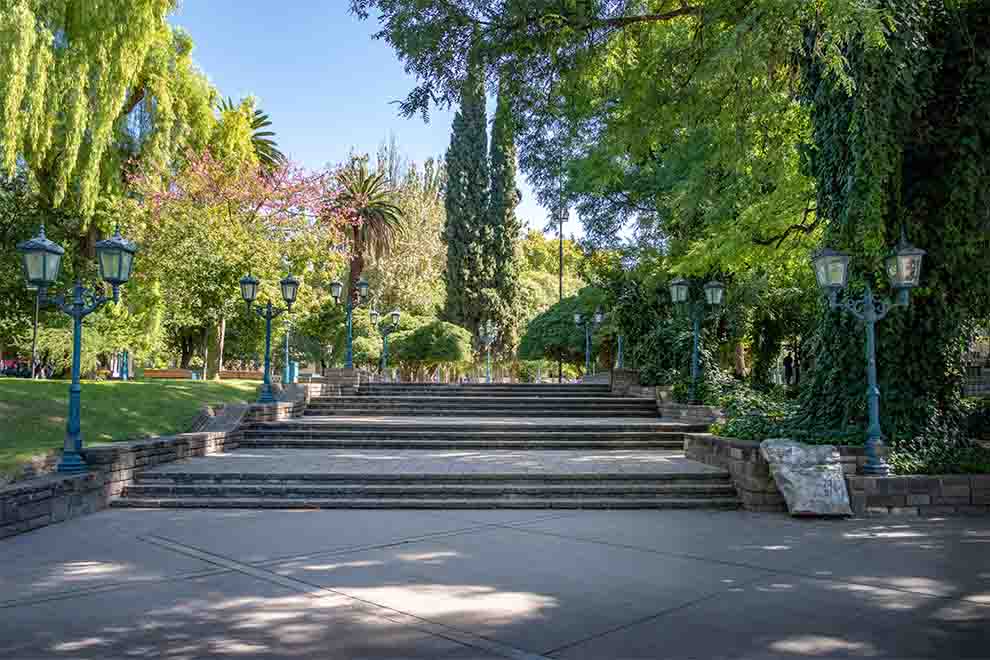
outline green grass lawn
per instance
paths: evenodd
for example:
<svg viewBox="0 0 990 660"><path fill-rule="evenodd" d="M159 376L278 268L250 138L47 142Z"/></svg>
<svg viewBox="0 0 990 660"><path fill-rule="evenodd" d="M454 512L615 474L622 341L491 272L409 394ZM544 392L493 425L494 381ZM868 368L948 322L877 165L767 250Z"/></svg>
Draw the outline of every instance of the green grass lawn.
<svg viewBox="0 0 990 660"><path fill-rule="evenodd" d="M233 381L215 382L184 380L154 380L150 381L85 381L82 388L82 435L84 444L96 444L185 431L203 404L252 401L259 383L252 381ZM26 379L0 378L0 473L9 474L17 470L17 466L31 456L62 447L64 441L69 385L68 381L33 381Z"/></svg>

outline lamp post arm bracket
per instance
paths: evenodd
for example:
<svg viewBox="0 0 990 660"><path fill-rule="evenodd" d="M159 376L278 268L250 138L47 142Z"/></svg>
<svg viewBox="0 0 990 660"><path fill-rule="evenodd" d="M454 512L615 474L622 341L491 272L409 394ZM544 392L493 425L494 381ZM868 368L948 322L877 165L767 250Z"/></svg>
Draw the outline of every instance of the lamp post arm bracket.
<svg viewBox="0 0 990 660"><path fill-rule="evenodd" d="M860 298L855 300L843 299L841 302L837 302L834 307L845 311L861 321L866 321L866 316L865 303L864 299Z"/></svg>
<svg viewBox="0 0 990 660"><path fill-rule="evenodd" d="M111 299L101 296L90 295L90 303L81 309L81 317L84 317L98 310L108 303Z"/></svg>

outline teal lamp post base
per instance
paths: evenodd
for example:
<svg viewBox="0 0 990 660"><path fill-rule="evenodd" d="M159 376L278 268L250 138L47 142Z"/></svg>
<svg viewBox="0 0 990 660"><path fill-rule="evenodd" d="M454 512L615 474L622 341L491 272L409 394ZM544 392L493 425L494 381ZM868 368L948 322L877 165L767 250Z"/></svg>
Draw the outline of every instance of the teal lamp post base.
<svg viewBox="0 0 990 660"><path fill-rule="evenodd" d="M276 403L271 386L271 351L272 329L272 320L279 316L287 310L274 308L272 303L268 302L266 306L261 309L255 308L255 313L266 322L265 350L264 365L263 382L257 403L266 404Z"/></svg>
<svg viewBox="0 0 990 660"><path fill-rule="evenodd" d="M63 452L62 456L56 467L56 471L61 474L78 474L88 472L88 467L81 455L75 451Z"/></svg>
<svg viewBox="0 0 990 660"><path fill-rule="evenodd" d="M257 402L263 404L267 404L276 403L276 400L271 389L271 385L266 383L262 385Z"/></svg>

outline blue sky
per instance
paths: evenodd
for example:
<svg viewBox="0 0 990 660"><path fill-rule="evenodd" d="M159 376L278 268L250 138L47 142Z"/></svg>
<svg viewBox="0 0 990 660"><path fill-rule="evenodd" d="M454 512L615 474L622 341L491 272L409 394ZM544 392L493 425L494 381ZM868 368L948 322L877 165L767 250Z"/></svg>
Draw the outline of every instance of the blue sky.
<svg viewBox="0 0 990 660"><path fill-rule="evenodd" d="M347 11L347 0L316 2L309 0L184 0L170 21L186 29L194 37L194 59L225 97L256 96L273 121L280 148L295 161L312 168L343 161L351 150L373 153L384 139L393 133L406 157L418 162L446 152L453 112L435 108L426 124L421 118L403 119L393 102L404 97L414 84L388 45L370 38L377 28L375 20L361 22ZM547 215L524 180L519 183L524 196L518 215L532 227L543 228ZM565 225L565 234L580 233L580 224L573 219Z"/></svg>

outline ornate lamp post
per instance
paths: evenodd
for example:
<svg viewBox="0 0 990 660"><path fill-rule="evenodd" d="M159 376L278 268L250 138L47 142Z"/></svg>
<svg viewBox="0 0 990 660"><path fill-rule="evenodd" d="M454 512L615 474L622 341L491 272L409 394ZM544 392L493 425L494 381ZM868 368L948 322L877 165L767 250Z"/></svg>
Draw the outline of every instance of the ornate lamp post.
<svg viewBox="0 0 990 660"><path fill-rule="evenodd" d="M388 335L398 329L401 316L399 309L395 309L389 315L390 319L390 323L385 323L381 322L381 315L374 309L370 314L370 319L372 324L376 329L382 338L382 349L380 363L380 372L383 376L387 368L388 358Z"/></svg>
<svg viewBox="0 0 990 660"><path fill-rule="evenodd" d="M40 290L36 285L28 284L26 288L34 294L36 299L35 303L33 327L32 344L31 373L31 379L38 378L37 341L39 317L41 299Z"/></svg>
<svg viewBox="0 0 990 660"><path fill-rule="evenodd" d="M880 454L884 441L880 421L880 393L877 381L875 335L875 324L896 307L907 307L910 303L910 289L919 285L922 262L925 251L911 246L902 232L898 246L886 259L886 271L892 287L896 292L896 300L876 300L868 281L862 298L846 298L840 302L838 296L848 283L849 255L826 247L813 255L812 262L819 287L827 294L830 308L847 312L864 323L866 332L867 396L869 419L866 442L867 461L863 468L865 474L888 475L890 468Z"/></svg>
<svg viewBox="0 0 990 660"><path fill-rule="evenodd" d="M271 346L272 320L291 309L292 304L296 301L300 281L290 274L280 281L281 294L286 304L286 309L275 308L270 300L264 308L254 308L254 312L266 322L265 352L264 363L263 383L257 403L275 403L271 387ZM246 304L249 314L258 294L260 281L249 273L240 280L241 295Z"/></svg>
<svg viewBox="0 0 990 660"><path fill-rule="evenodd" d="M492 380L491 363L491 349L498 336L498 330L489 318L482 326L479 330L479 338L486 351L486 383L491 384Z"/></svg>
<svg viewBox="0 0 990 660"><path fill-rule="evenodd" d="M288 384L292 381L291 372L290 349L290 332L291 326L289 321L287 320L285 325L284 348L283 384Z"/></svg>
<svg viewBox="0 0 990 660"><path fill-rule="evenodd" d="M346 341L345 368L349 369L353 369L353 349L352 345L353 333L353 308L367 298L369 291L369 285L367 281L362 278L358 281L356 294L352 291L348 292L346 303ZM331 293L336 303L340 305L343 288L342 282L335 281L330 284L331 289Z"/></svg>
<svg viewBox="0 0 990 660"><path fill-rule="evenodd" d="M697 405L696 392L696 386L700 364L699 348L702 321L708 317L710 312L717 315L724 300L725 289L722 283L715 281L710 281L704 285L704 300L694 301L689 301L690 282L682 278L677 278L670 283L670 291L672 300L676 305L685 309L693 324L693 343L691 369L691 382L689 392L689 403Z"/></svg>
<svg viewBox="0 0 990 660"><path fill-rule="evenodd" d="M591 318L586 320L583 314L579 313L574 313L574 319L576 326L581 327L583 326L585 330L585 345L586 363L585 374L591 374L592 364L592 337L595 329L602 324L604 320L604 314L597 307Z"/></svg>
<svg viewBox="0 0 990 660"><path fill-rule="evenodd" d="M51 304L74 319L73 342L72 381L70 388L68 421L63 453L57 467L58 472L73 473L85 472L87 468L82 456L80 363L81 359L82 320L108 303L111 299L84 288L78 279L75 284L70 302L63 295L47 298L47 289L54 285L58 277L64 250L46 238L42 226L37 237L19 244L17 248L22 254L24 272L28 283L38 288L38 304ZM112 301L119 302L119 288L130 280L136 246L122 237L118 228L113 237L97 243L95 247L101 278L112 287Z"/></svg>

